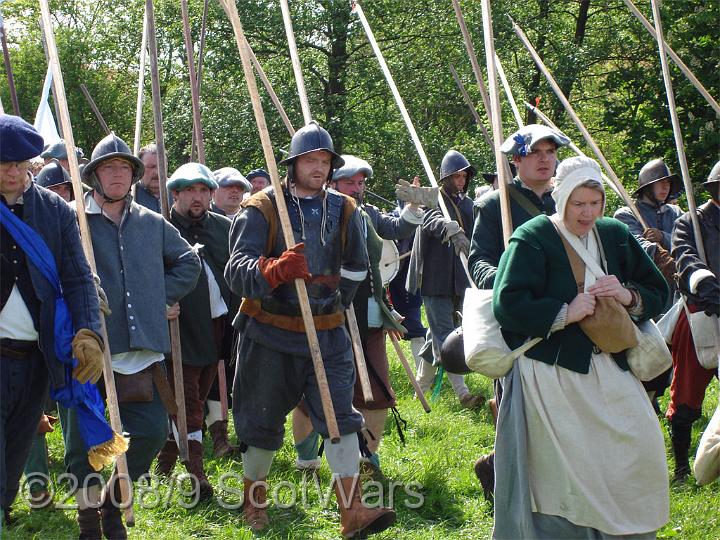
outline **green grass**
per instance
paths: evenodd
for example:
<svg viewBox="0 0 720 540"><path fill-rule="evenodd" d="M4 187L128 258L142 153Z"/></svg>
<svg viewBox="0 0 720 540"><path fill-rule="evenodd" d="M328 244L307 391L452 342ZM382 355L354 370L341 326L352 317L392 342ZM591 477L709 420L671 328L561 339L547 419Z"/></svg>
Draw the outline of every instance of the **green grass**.
<svg viewBox="0 0 720 540"><path fill-rule="evenodd" d="M382 468L389 481L405 483L419 481L424 502L419 508L407 508L405 504L417 502L417 496L405 494L402 488L396 489L394 501L399 520L391 530L375 537L386 539L473 539L489 537L492 529L492 508L484 499L472 468L475 459L492 448L494 435L491 416L488 409L472 412L461 408L447 382L439 399L431 403L432 413L426 414L413 398L409 381L390 347L392 374L400 412L407 421L406 445L401 445L391 418L387 423L381 450ZM165 484L159 487L160 498L171 501L153 508L136 508L136 526L128 531L130 538L195 538L244 539L255 537L242 523L240 511L221 508L216 502L202 504L190 509L181 507L182 498ZM659 538L696 539L720 538L720 483L698 488L691 479L685 486L671 486L671 519L659 533ZM270 507L271 528L259 536L263 538L338 538L339 522L333 495L325 510L321 507L317 493L311 485L307 494L307 503L285 508ZM16 524L3 532L3 538L14 539L78 538L74 510L49 510L31 511L19 497L13 508ZM294 452L289 428L285 446L277 453L270 478L271 489L282 481L301 484L301 477L294 469ZM221 474L230 472L241 476L242 463L210 458L210 440L206 440L207 471L217 493ZM717 381L713 381L704 405L703 416L695 425L693 436L693 450L718 401ZM62 440L58 431L48 437L53 479L62 472ZM471 390L491 395L491 382L477 374L467 378ZM320 475L324 497L328 496L329 470L324 463ZM663 421L670 471L673 466L666 426ZM57 489L56 502L67 498L65 487L61 484ZM227 503L240 502L238 495L226 493L222 497ZM287 502L288 487L281 490ZM384 501L388 501L387 482ZM235 489L242 486L228 482ZM404 347L410 359L409 348Z"/></svg>

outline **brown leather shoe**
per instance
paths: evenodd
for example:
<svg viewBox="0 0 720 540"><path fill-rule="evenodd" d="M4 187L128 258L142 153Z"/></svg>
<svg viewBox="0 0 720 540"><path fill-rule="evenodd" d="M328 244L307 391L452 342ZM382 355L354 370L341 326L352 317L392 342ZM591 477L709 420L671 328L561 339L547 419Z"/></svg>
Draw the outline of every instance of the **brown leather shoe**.
<svg viewBox="0 0 720 540"><path fill-rule="evenodd" d="M211 498L213 494L213 488L206 475L203 466L203 447L201 442L193 440L188 440L189 458L189 462L185 464L187 470L194 478L192 479L193 489L193 496L196 490L199 490L199 500L205 500Z"/></svg>
<svg viewBox="0 0 720 540"><path fill-rule="evenodd" d="M488 501L492 501L494 496L494 483L495 479L494 470L494 459L495 453L494 452L482 456L475 462L474 469L476 475L480 482L483 489L484 498Z"/></svg>
<svg viewBox="0 0 720 540"><path fill-rule="evenodd" d="M266 478L255 481L244 478L244 494L243 505L244 519L247 524L253 531L258 532L263 530L269 525L269 518L267 512L267 508L268 504L266 500L267 487Z"/></svg>
<svg viewBox="0 0 720 540"><path fill-rule="evenodd" d="M109 540L127 540L127 532L124 524L122 520L122 512L120 508L122 504L122 499L119 480L115 477L110 480L109 485L113 486L113 492L106 488L103 502L100 508L100 514L101 518L103 535Z"/></svg>
<svg viewBox="0 0 720 540"><path fill-rule="evenodd" d="M344 538L364 538L368 535L383 531L392 526L396 519L395 510L383 507L369 508L365 507L362 502L359 476L343 477L336 480L335 485L336 496L341 518L341 533Z"/></svg>
<svg viewBox="0 0 720 540"><path fill-rule="evenodd" d="M101 519L99 508L88 508L86 509L78 509L78 513L77 520L79 528L79 540L99 540L102 538Z"/></svg>
<svg viewBox="0 0 720 540"><path fill-rule="evenodd" d="M179 454L179 450L177 445L173 438L173 440L168 440L163 447L158 455L157 460L156 468L155 470L157 474L167 477L171 475L177 460Z"/></svg>
<svg viewBox="0 0 720 540"><path fill-rule="evenodd" d="M485 402L485 397L481 395L475 395L468 393L459 399L462 406L467 409L476 409L481 407Z"/></svg>
<svg viewBox="0 0 720 540"><path fill-rule="evenodd" d="M225 420L215 422L207 428L210 432L213 442L213 455L218 458L227 457L237 457L239 454L239 447L231 444L228 437L228 421Z"/></svg>

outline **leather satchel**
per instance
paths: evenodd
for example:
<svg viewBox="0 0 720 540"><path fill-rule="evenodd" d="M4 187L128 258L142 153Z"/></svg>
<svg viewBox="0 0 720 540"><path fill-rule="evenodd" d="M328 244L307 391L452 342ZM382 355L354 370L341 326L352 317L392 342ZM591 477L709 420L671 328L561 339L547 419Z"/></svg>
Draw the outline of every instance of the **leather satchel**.
<svg viewBox="0 0 720 540"><path fill-rule="evenodd" d="M639 345L636 333L636 328L626 309L613 297L596 297L595 311L592 315L587 316L578 323L583 331L600 350L606 353L616 353ZM567 239L560 225L555 223L568 256L579 293L584 292L584 280L586 265L576 250Z"/></svg>
<svg viewBox="0 0 720 540"><path fill-rule="evenodd" d="M118 403L149 402L153 402L153 365L141 371L131 374L126 375L118 373L114 373L116 390Z"/></svg>

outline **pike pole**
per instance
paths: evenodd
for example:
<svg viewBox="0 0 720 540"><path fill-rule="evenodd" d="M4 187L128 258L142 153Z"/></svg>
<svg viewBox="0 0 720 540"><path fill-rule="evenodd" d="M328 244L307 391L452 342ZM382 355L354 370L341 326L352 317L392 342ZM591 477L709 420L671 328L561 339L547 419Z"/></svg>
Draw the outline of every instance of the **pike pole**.
<svg viewBox="0 0 720 540"><path fill-rule="evenodd" d="M81 83L80 86L82 92L101 126L108 136L111 132L100 111L84 83Z"/></svg>
<svg viewBox="0 0 720 540"><path fill-rule="evenodd" d="M233 0L219 0L231 23L239 51L246 81L251 99L265 158L271 178L273 188L277 194L282 194L283 190L279 177L277 166L256 83L250 58L249 47L241 25L236 5ZM325 417L331 442L336 443L340 441L340 435L327 380L305 282L301 279L296 279L295 282L308 341ZM276 201L278 213L285 242L288 247L295 245L294 237L284 196L277 196Z"/></svg>
<svg viewBox="0 0 720 540"><path fill-rule="evenodd" d="M136 105L135 132L134 131L133 153L138 156L140 145L142 126L142 111L144 99L144 82L146 66L147 48L147 14L145 10L143 18L143 27L141 41L141 46L139 60L138 85Z"/></svg>
<svg viewBox="0 0 720 540"><path fill-rule="evenodd" d="M70 171L83 250L93 272L97 273L92 240L85 210L82 185L64 85L53 29L48 0L41 0L40 5L44 26L50 66L53 73L53 82L58 100L58 106L62 119L63 137L65 141ZM111 428L117 433L123 433L116 390L106 326L104 316L101 312L101 337L104 343L103 364L103 373ZM118 455L116 462L117 476L120 482L121 499L128 503L124 509L126 524L130 527L134 526L134 513L132 503L132 484L128 471L126 453Z"/></svg>
<svg viewBox="0 0 720 540"><path fill-rule="evenodd" d="M167 164L164 143L164 132L162 120L162 106L161 102L159 73L157 61L157 48L153 0L146 0L146 10L149 52L151 71L152 95L155 136L157 149L158 170L161 208L164 219L169 219L169 210L166 184L167 180ZM187 463L189 459L189 453L186 412L184 391L180 337L178 318L169 321L175 398L177 406L176 424L178 432L178 446L181 461Z"/></svg>
<svg viewBox="0 0 720 540"><path fill-rule="evenodd" d="M301 107L306 126L312 119L300 61L287 0L280 0L286 34ZM374 401L359 330L353 303L345 310L345 314L351 339L353 351L357 367L357 374L361 384L364 400L370 402Z"/></svg>

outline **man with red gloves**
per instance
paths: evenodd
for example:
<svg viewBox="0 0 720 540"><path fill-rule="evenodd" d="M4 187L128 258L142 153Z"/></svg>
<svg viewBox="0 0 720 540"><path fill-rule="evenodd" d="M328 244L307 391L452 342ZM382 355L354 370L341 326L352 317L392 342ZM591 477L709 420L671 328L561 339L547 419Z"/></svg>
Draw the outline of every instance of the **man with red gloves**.
<svg viewBox="0 0 720 540"><path fill-rule="evenodd" d="M245 493L244 512L246 521L255 531L264 529L269 522L266 502L267 478L274 454L282 445L286 417L304 396L314 429L327 439L328 431L294 282L297 278L305 280L329 388L341 437L338 443L325 443L325 454L333 474L344 536L355 536L384 530L395 521L395 513L390 509L364 507L360 498L358 433L362 426L362 416L352 406L355 373L350 340L344 325L344 311L350 304L359 284L366 278L368 262L360 216L352 199L324 187L335 169L344 163L335 152L330 134L312 121L293 136L289 156L280 163L289 169L283 190L296 245L288 249L285 244L274 200L277 195L274 190L266 189L250 197L234 220L230 236L231 255L224 274L232 291L244 298L234 326L243 333L239 344L233 395L233 409L236 432L242 443Z"/></svg>

